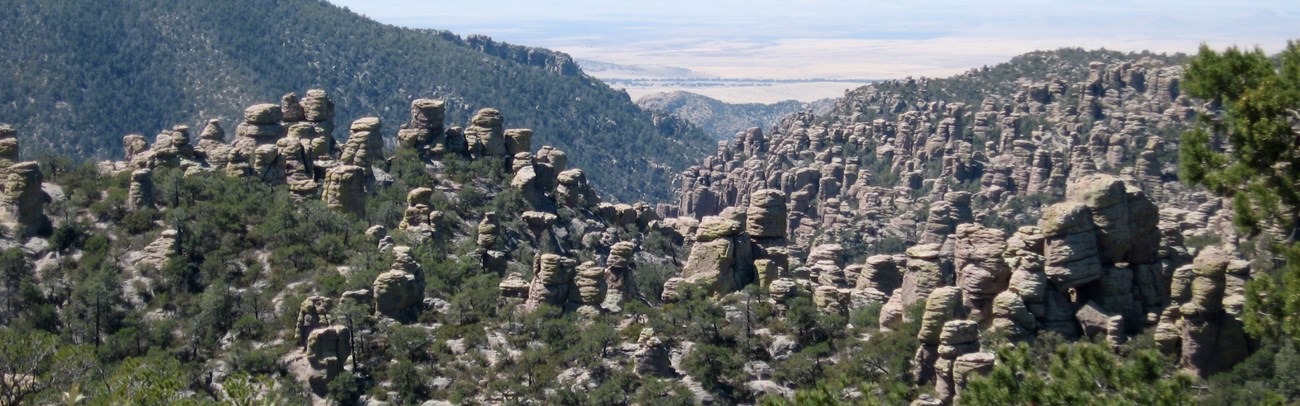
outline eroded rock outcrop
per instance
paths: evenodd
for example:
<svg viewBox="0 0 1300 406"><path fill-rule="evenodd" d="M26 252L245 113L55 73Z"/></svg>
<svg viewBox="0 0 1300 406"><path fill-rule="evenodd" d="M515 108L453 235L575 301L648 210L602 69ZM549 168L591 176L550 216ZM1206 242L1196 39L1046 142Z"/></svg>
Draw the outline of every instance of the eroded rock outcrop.
<svg viewBox="0 0 1300 406"><path fill-rule="evenodd" d="M27 236L43 234L51 228L50 219L44 214L44 206L50 200L41 187L44 178L37 162L20 162L0 169L0 206L0 224L5 225L14 236Z"/></svg>
<svg viewBox="0 0 1300 406"><path fill-rule="evenodd" d="M524 305L526 309L534 310L543 305L550 305L559 307L566 310L572 310L581 304L581 298L578 286L574 283L576 263L573 259L554 254L542 254L535 257L533 265L533 278L529 288L528 298Z"/></svg>
<svg viewBox="0 0 1300 406"><path fill-rule="evenodd" d="M1184 369L1203 377L1227 370L1250 354L1251 343L1244 331L1241 319L1245 301L1244 283L1250 278L1249 263L1236 257L1229 247L1208 247L1199 253L1192 264L1176 271L1170 290L1174 302L1161 314L1154 337L1164 352L1178 356Z"/></svg>
<svg viewBox="0 0 1300 406"><path fill-rule="evenodd" d="M424 156L439 156L447 151L445 128L445 104L442 100L418 99L413 101L410 107L411 119L409 123L403 125L397 134L397 142L399 147L414 149Z"/></svg>
<svg viewBox="0 0 1300 406"><path fill-rule="evenodd" d="M132 172L128 191L127 208L132 211L144 209L150 209L155 208L154 193L154 186L152 170L147 169L139 169Z"/></svg>
<svg viewBox="0 0 1300 406"><path fill-rule="evenodd" d="M328 207L354 214L360 218L364 218L366 212L365 203L366 193L365 188L367 173L366 169L359 166L349 165L342 165L331 168L325 179L322 192L322 199Z"/></svg>
<svg viewBox="0 0 1300 406"><path fill-rule="evenodd" d="M382 273L375 279L372 290L376 314L388 317L405 323L415 321L422 309L425 283L423 272L418 265L409 254L410 247L397 246L393 248L394 261L389 271Z"/></svg>
<svg viewBox="0 0 1300 406"><path fill-rule="evenodd" d="M470 124L464 131L464 136L468 145L468 150L472 156L477 157L483 156L506 157L507 152L505 136L503 126L503 118L500 111L490 108L484 108L475 113L471 119Z"/></svg>

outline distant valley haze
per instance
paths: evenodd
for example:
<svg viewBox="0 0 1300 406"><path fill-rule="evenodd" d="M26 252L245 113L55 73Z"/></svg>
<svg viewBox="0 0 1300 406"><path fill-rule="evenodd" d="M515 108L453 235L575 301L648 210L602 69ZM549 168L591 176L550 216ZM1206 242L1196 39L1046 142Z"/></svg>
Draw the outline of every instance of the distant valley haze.
<svg viewBox="0 0 1300 406"><path fill-rule="evenodd" d="M1028 51L1072 47L1193 54L1202 43L1218 48L1233 45L1262 48L1271 53L1281 49L1300 24L1300 1L1119 1L1067 2L1025 0L989 2L946 1L930 2L795 0L656 1L652 2L600 1L502 1L330 0L378 21L407 27L449 30L459 35L484 34L498 40L564 51L579 60L585 71L617 87L625 88L634 99L652 92L686 90L730 102L773 102L791 99L806 101L842 96L844 90L873 80L923 76L942 77L1001 62Z"/></svg>

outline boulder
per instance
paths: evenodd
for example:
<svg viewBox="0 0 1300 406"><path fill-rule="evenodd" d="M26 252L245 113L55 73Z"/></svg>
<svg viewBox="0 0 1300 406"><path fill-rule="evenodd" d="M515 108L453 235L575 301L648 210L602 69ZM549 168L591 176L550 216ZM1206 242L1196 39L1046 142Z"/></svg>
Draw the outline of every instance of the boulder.
<svg viewBox="0 0 1300 406"><path fill-rule="evenodd" d="M154 201L154 184L151 170L146 168L137 170L132 173L128 193L127 208L132 211L155 208Z"/></svg>
<svg viewBox="0 0 1300 406"><path fill-rule="evenodd" d="M903 275L901 286L892 293L881 311L880 322L882 328L892 328L903 322L906 316L904 311L914 303L926 300L934 289L949 284L949 276L940 261L940 246L936 244L922 244L907 249L906 269Z"/></svg>
<svg viewBox="0 0 1300 406"><path fill-rule="evenodd" d="M382 154L383 140L381 133L382 123L379 117L364 117L353 122L350 128L350 133L339 159L343 164L369 168L384 159Z"/></svg>
<svg viewBox="0 0 1300 406"><path fill-rule="evenodd" d="M752 238L780 238L785 237L788 219L786 207L785 196L781 191L773 189L764 189L751 193L750 204L746 212L747 222L746 231Z"/></svg>
<svg viewBox="0 0 1300 406"><path fill-rule="evenodd" d="M506 155L513 156L517 154L524 153L531 154L532 146L532 141L533 131L530 129L510 129L504 131L506 147Z"/></svg>
<svg viewBox="0 0 1300 406"><path fill-rule="evenodd" d="M315 330L328 326L329 322L330 312L334 303L327 298L320 296L310 296L304 300L300 306L296 320L295 337L298 346L307 349L309 335Z"/></svg>
<svg viewBox="0 0 1300 406"><path fill-rule="evenodd" d="M924 313L922 317L920 330L918 334L918 340L925 344L932 345L940 344L940 340L944 324L956 318L961 310L961 291L954 287L943 287L933 290L926 300Z"/></svg>
<svg viewBox="0 0 1300 406"><path fill-rule="evenodd" d="M388 317L404 323L413 322L418 316L420 312L423 298L423 286L418 283L415 275L401 270L391 270L380 274L375 280L372 289L377 315Z"/></svg>
<svg viewBox="0 0 1300 406"><path fill-rule="evenodd" d="M500 111L492 108L485 108L480 110L472 117L470 125L463 132L469 146L469 152L475 156L485 156L508 157L503 127L503 119Z"/></svg>
<svg viewBox="0 0 1300 406"><path fill-rule="evenodd" d="M344 326L332 326L313 330L308 337L305 351L307 360L316 372L309 377L309 384L314 394L323 395L328 392L328 384L345 369L344 367L352 352L350 329Z"/></svg>
<svg viewBox="0 0 1300 406"><path fill-rule="evenodd" d="M49 231L51 224L44 212L44 206L50 199L41 186L43 178L38 162L19 162L0 171L0 221L0 225L5 225L18 235L26 236L39 235Z"/></svg>
<svg viewBox="0 0 1300 406"><path fill-rule="evenodd" d="M1039 226L1045 238L1045 273L1049 281L1061 289L1076 287L1097 280L1103 273L1091 211L1085 204L1074 202L1065 202L1053 205L1044 210Z"/></svg>
<svg viewBox="0 0 1300 406"><path fill-rule="evenodd" d="M322 199L329 208L355 214L359 218L364 218L366 213L365 202L366 195L365 186L366 169L360 166L348 165L341 165L330 169L326 177L322 192Z"/></svg>
<svg viewBox="0 0 1300 406"><path fill-rule="evenodd" d="M283 113L279 105L268 103L251 106L245 109L243 118L245 123L256 125L277 125L283 120Z"/></svg>

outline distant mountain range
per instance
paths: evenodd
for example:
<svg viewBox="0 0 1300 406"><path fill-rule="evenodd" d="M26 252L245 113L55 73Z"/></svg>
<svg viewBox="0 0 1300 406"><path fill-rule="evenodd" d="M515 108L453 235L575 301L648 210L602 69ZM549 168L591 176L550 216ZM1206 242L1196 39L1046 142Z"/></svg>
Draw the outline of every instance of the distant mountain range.
<svg viewBox="0 0 1300 406"><path fill-rule="evenodd" d="M676 91L643 96L635 102L644 109L678 117L705 130L716 140L729 140L737 133L752 127L768 129L782 118L792 113L811 110L820 114L830 111L834 106L834 99L824 99L808 103L792 100L769 104L754 103L736 104L726 103L706 96L684 91Z"/></svg>

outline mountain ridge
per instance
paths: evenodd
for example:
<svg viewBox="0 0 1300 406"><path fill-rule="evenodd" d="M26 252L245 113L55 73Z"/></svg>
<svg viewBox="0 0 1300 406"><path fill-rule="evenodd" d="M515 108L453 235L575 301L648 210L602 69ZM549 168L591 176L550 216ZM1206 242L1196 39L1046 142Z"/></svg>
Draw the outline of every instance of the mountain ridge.
<svg viewBox="0 0 1300 406"><path fill-rule="evenodd" d="M276 101L285 93L310 88L329 88L344 121L376 113L387 122L402 122L401 112L389 107L403 105L418 97L436 97L448 100L448 122L464 122L477 109L493 105L507 111L506 126L534 128L539 144L553 145L579 157L576 162L592 168L591 179L610 195L623 200L664 199L670 174L713 147L703 133L658 134L650 115L639 110L626 95L584 74L567 54L497 42L483 36L460 37L445 31L405 29L381 24L321 0L242 0L226 3L139 1L74 5L22 0L0 16L0 36L12 39L1 45L0 79L13 85L0 90L0 121L12 123L29 135L27 154L57 153L100 158L122 157L120 138L129 133L155 134L180 123L197 127L208 119L237 120L240 106ZM629 182L617 174L645 168L651 182Z"/></svg>
<svg viewBox="0 0 1300 406"><path fill-rule="evenodd" d="M794 99L775 103L728 103L706 96L686 91L672 91L643 96L636 101L637 105L644 109L678 117L708 131L715 140L724 141L731 139L737 132L741 132L753 127L765 128L774 125L783 117L793 113L804 111L812 111L819 114L829 111L834 105L835 98L829 98L811 102L801 102Z"/></svg>

